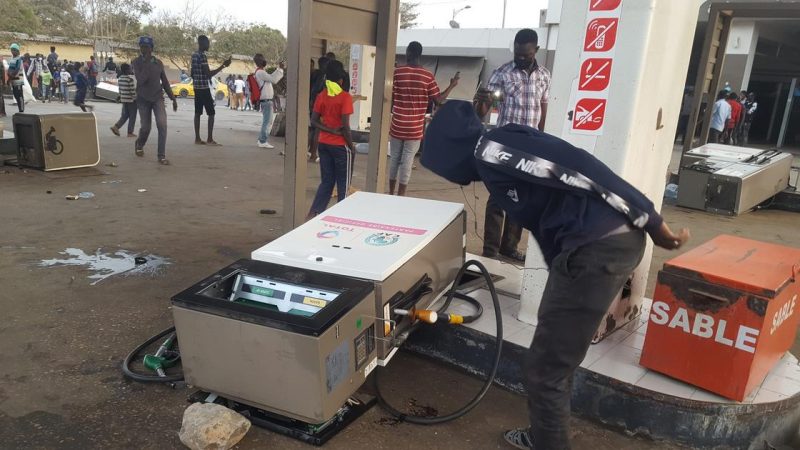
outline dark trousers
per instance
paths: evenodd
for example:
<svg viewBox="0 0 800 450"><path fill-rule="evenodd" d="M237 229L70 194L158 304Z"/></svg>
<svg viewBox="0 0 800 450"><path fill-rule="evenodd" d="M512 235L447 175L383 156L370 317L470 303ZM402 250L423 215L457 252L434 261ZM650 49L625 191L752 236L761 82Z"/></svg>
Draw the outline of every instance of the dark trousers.
<svg viewBox="0 0 800 450"><path fill-rule="evenodd" d="M15 99L20 113L24 112L24 107L25 105L23 91L23 85L21 84L17 85L12 83L12 92Z"/></svg>
<svg viewBox="0 0 800 450"><path fill-rule="evenodd" d="M320 162L321 181L312 204L311 209L312 214L318 214L324 211L327 207L333 192L334 184L337 188L337 201L342 201L348 193L352 167L352 158L351 151L345 146L337 146L321 143L318 147Z"/></svg>
<svg viewBox="0 0 800 450"><path fill-rule="evenodd" d="M506 217L504 210L494 202L492 196L487 200L484 229L484 239L483 254L487 256L494 257L499 253L508 254L516 251L521 237L522 227Z"/></svg>
<svg viewBox="0 0 800 450"><path fill-rule="evenodd" d="M724 135L723 131L720 131L713 128L712 127L709 131L709 135L708 140L709 143L722 143L722 139Z"/></svg>
<svg viewBox="0 0 800 450"><path fill-rule="evenodd" d="M121 114L120 118L114 126L118 129L124 125L127 120L128 124L127 134L133 134L135 126L137 115L138 107L136 101L132 101L134 102L122 103L122 107Z"/></svg>
<svg viewBox="0 0 800 450"><path fill-rule="evenodd" d="M569 423L571 390L573 374L584 358L592 339L611 303L642 258L646 242L644 232L638 230L611 236L559 254L552 262L538 313L538 325L524 367L524 371L533 442L536 449L558 450L569 449Z"/></svg>
<svg viewBox="0 0 800 450"><path fill-rule="evenodd" d="M163 98L153 103L137 98L136 103L137 103L140 120L140 131L134 148L142 150L148 139L152 125L152 117L155 116L156 125L158 132L158 148L157 155L159 160L165 158L165 151L167 135L167 117Z"/></svg>

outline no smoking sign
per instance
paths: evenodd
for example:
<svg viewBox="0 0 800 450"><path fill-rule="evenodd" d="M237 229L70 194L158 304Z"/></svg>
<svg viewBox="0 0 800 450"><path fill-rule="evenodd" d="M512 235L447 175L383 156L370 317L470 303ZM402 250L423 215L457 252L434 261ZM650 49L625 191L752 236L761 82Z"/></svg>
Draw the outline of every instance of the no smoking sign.
<svg viewBox="0 0 800 450"><path fill-rule="evenodd" d="M612 58L588 58L582 64L580 72L579 86L579 90L586 91L604 91L609 85L611 76Z"/></svg>

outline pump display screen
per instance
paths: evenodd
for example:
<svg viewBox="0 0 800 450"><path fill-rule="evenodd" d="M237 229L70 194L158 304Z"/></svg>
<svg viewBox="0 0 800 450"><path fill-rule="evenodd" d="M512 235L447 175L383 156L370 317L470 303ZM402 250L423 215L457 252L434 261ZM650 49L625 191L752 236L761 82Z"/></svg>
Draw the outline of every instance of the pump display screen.
<svg viewBox="0 0 800 450"><path fill-rule="evenodd" d="M236 278L229 300L236 303L241 303L294 315L309 317L314 315L325 307L339 296L340 292L325 290L278 281L267 278L240 273Z"/></svg>

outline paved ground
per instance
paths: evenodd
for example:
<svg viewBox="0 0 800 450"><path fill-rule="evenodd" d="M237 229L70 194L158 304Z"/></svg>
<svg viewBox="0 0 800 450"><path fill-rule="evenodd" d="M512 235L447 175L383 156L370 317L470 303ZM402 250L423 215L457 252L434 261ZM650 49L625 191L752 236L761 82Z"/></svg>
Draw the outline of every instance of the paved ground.
<svg viewBox="0 0 800 450"><path fill-rule="evenodd" d="M0 448L180 448L177 434L188 391L133 383L123 379L118 365L128 351L149 336L171 324L170 296L281 234L281 215L283 160L276 151L255 148L259 114L219 110L216 137L225 146L216 148L192 146L191 101L181 101L179 113L169 113L168 168L155 163L154 134L144 159L134 157L132 140L113 136L107 129L118 115L119 105L97 103L103 162L96 168L54 174L0 167L0 258L2 319L0 323ZM427 428L393 423L376 407L332 442L328 448L505 448L500 435L501 430L526 423L524 398L493 388L482 404L466 418L447 425ZM467 398L479 382L432 362L404 355L390 367L386 385L397 403L416 402L445 410ZM664 212L670 224L692 226L696 245L721 231L800 247L795 214L767 210L735 218L724 218L667 207ZM114 277L92 285L84 269L75 267L41 268L39 261L60 257L65 248L78 248L88 253L126 251L167 257L172 263L156 276ZM470 234L468 249L479 252L485 193L481 187L461 189L448 185L421 168L415 171L410 195L465 202L478 207L477 232ZM574 420L575 449L643 449L671 447L618 434L584 421ZM305 446L256 428L247 435L239 448L301 448ZM30 105L29 112L73 111L74 106ZM84 191L94 192L93 200L66 201L63 196ZM309 198L318 182L318 172L313 163L309 168ZM364 157L357 162L356 186L363 185ZM657 250L653 266L655 271L668 255ZM276 208L278 215L259 215L261 208Z"/></svg>

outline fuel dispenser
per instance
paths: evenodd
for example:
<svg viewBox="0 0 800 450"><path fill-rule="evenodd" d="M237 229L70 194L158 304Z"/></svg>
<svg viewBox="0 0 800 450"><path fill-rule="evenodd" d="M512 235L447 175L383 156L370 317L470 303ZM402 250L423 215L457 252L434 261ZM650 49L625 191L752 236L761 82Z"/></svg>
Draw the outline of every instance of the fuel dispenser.
<svg viewBox="0 0 800 450"><path fill-rule="evenodd" d="M469 264L481 269L496 302L496 295L486 268L475 261L465 264L466 215L462 204L358 192L296 229L252 252L252 259L242 259L209 276L172 298L173 314L185 382L201 390L195 400L221 401L233 409L242 410L258 425L320 445L371 406L375 399L366 402L354 395L378 366L386 366L413 328L423 323L446 322L456 324L476 319L445 312L453 297L469 298L454 291ZM466 407L443 419L456 418L475 406L492 384L493 371L484 388ZM495 371L499 359L502 340L502 326L496 306L498 330ZM133 351L123 366L128 374ZM391 413L404 414L387 405ZM441 299L445 304L434 310Z"/></svg>

